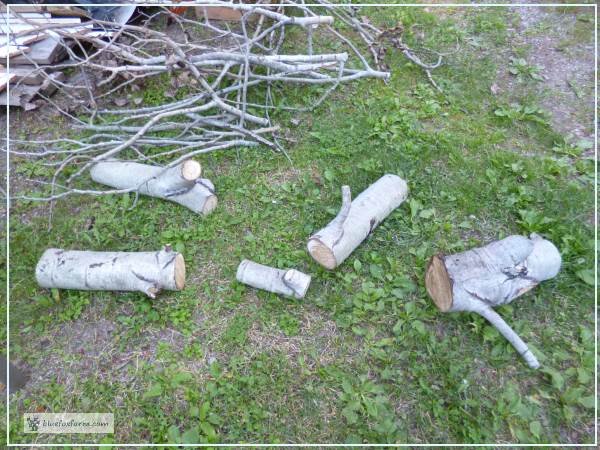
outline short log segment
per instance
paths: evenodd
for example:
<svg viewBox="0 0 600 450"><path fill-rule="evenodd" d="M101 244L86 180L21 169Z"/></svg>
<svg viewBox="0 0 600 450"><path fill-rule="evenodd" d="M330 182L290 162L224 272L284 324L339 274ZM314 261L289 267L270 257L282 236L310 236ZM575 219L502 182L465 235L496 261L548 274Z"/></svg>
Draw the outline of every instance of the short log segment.
<svg viewBox="0 0 600 450"><path fill-rule="evenodd" d="M342 186L342 206L337 216L325 227L310 237L307 245L308 251L315 261L330 270L339 266L370 233L396 208L407 198L408 190L406 182L396 175L386 174L360 194L352 201L349 186Z"/></svg>
<svg viewBox="0 0 600 450"><path fill-rule="evenodd" d="M530 290L542 281L555 277L560 270L561 258L559 251L552 243L533 233L530 238L514 235L479 248L473 249L459 254L446 256L440 255L433 256L426 271L425 282L428 293L438 308L444 312L468 311L478 313L487 320L509 341L532 368L539 368L539 363L528 347L512 329L492 308L510 302Z"/></svg>
<svg viewBox="0 0 600 450"><path fill-rule="evenodd" d="M167 245L163 250L152 252L114 252L68 251L53 248L46 250L36 266L36 278L39 285L45 288L52 288L86 290L139 291L154 299L160 290L172 290L177 291L183 289L185 282L185 265L183 257L180 253L172 251Z"/></svg>
<svg viewBox="0 0 600 450"><path fill-rule="evenodd" d="M118 189L130 189L142 194L167 200L180 204L197 213L206 215L213 211L217 204L217 198L215 194L214 185L207 179L201 179L201 166L196 160L188 160L178 165L166 169L162 167L113 159L95 164L90 171L92 179L97 182Z"/></svg>
<svg viewBox="0 0 600 450"><path fill-rule="evenodd" d="M293 269L283 270L263 265L247 260L243 260L237 269L236 278L239 282L249 285L253 287L289 297L297 299L302 299L305 295L311 281L311 277L297 270Z"/></svg>

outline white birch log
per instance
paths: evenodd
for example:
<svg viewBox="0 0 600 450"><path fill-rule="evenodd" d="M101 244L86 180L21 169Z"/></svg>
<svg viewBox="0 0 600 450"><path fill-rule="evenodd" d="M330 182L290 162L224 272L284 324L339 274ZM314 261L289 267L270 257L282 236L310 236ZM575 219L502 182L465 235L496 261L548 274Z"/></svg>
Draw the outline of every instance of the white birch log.
<svg viewBox="0 0 600 450"><path fill-rule="evenodd" d="M154 252L105 252L83 251L67 251L53 248L46 250L40 259L36 267L36 278L39 285L45 288L88 290L141 291L153 299L160 290L173 290L177 291L183 289L185 282L185 265L183 257L180 253L172 251L169 245L161 250Z"/></svg>
<svg viewBox="0 0 600 450"><path fill-rule="evenodd" d="M293 269L283 270L263 265L247 260L243 260L237 269L236 278L239 282L249 285L256 288L298 299L302 299L305 295L311 281L311 277L297 270Z"/></svg>
<svg viewBox="0 0 600 450"><path fill-rule="evenodd" d="M337 216L325 227L310 237L307 245L308 251L315 261L330 270L339 266L370 233L396 208L407 198L408 190L406 182L396 175L386 174L370 186L351 202L350 187L342 186L342 206Z"/></svg>
<svg viewBox="0 0 600 450"><path fill-rule="evenodd" d="M191 160L184 161L180 164L167 169L160 167L133 162L129 162L113 159L95 164L90 171L92 179L97 182L118 189L130 189L142 194L167 200L180 204L197 213L206 215L213 211L217 204L217 199L214 189L214 185L207 179L200 178L201 172L201 166L197 161Z"/></svg>
<svg viewBox="0 0 600 450"><path fill-rule="evenodd" d="M560 270L561 258L559 251L552 243L533 233L530 238L514 235L479 248L473 249L459 254L446 256L438 255L432 257L426 271L425 282L428 293L438 308L444 312L469 311L482 315L509 341L532 368L539 368L539 363L527 346L512 329L492 308L512 301L534 287L542 281L555 277Z"/></svg>

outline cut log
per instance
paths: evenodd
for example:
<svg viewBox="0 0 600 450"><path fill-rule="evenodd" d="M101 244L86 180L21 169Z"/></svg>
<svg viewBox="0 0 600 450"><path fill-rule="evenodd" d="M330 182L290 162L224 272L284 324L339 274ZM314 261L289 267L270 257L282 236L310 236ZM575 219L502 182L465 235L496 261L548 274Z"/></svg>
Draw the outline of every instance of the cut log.
<svg viewBox="0 0 600 450"><path fill-rule="evenodd" d="M297 299L302 299L305 295L311 281L311 277L297 270L293 269L283 270L263 265L247 260L243 260L237 269L236 278L239 282L249 285L253 287L289 297Z"/></svg>
<svg viewBox="0 0 600 450"><path fill-rule="evenodd" d="M408 190L406 182L396 175L386 174L360 194L355 200L351 202L351 195L349 186L342 186L342 206L337 216L325 227L310 237L307 246L309 252L313 259L326 268L331 270L339 266L370 233L396 208L407 198Z"/></svg>
<svg viewBox="0 0 600 450"><path fill-rule="evenodd" d="M206 215L212 212L217 204L217 198L215 194L214 186L210 180L200 178L201 172L201 167L199 163L193 160L188 160L176 166L166 169L162 167L147 165L139 163L116 160L109 160L95 164L91 170L91 176L94 181L119 189L131 189L142 194L167 200L180 204L197 213Z"/></svg>
<svg viewBox="0 0 600 450"><path fill-rule="evenodd" d="M561 258L559 251L552 243L533 233L530 238L514 235L479 248L473 249L459 254L446 256L438 255L432 257L426 271L425 282L428 293L438 308L444 312L469 311L482 315L488 321L509 341L532 368L539 368L539 363L527 346L492 308L510 302L530 290L542 281L555 277L560 270Z"/></svg>
<svg viewBox="0 0 600 450"><path fill-rule="evenodd" d="M36 278L39 285L45 288L52 288L86 290L131 291L141 291L153 299L160 290L173 290L177 291L183 289L185 282L185 265L183 257L180 253L172 251L169 245L162 250L154 252L114 252L68 251L53 248L46 250L36 266Z"/></svg>

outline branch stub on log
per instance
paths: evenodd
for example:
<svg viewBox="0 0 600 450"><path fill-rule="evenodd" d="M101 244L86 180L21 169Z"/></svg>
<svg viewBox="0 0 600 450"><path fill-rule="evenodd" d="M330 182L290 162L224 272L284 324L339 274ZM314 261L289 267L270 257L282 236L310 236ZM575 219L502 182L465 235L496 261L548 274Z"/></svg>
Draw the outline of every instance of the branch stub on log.
<svg viewBox="0 0 600 450"><path fill-rule="evenodd" d="M426 270L425 281L427 292L439 309L444 312L456 312L461 311L474 312L485 318L510 342L531 368L538 368L540 364L528 347L514 331L492 308L509 303L538 285L542 281L555 277L560 270L561 258L558 249L549 241L532 232L530 238L514 235L484 246L453 255L436 255L432 257Z"/></svg>
<svg viewBox="0 0 600 450"><path fill-rule="evenodd" d="M314 260L327 269L332 270L341 264L373 231L383 220L408 197L408 188L406 182L397 175L386 174L362 192L352 201L349 186L342 186L342 206L337 216L326 226L310 237L307 244L308 251Z"/></svg>

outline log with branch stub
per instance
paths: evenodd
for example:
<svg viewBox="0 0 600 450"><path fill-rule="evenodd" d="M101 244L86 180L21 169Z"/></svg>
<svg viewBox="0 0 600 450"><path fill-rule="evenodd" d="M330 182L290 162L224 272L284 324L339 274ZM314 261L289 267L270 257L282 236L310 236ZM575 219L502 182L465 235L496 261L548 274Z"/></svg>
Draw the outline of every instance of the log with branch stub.
<svg viewBox="0 0 600 450"><path fill-rule="evenodd" d="M185 265L183 257L180 253L173 251L169 246L165 246L162 250L154 252L115 252L69 251L52 248L45 251L36 267L36 278L39 285L45 288L74 289L81 290L135 291L142 292L154 299L160 290L167 290L178 291L184 288L185 280Z"/></svg>
<svg viewBox="0 0 600 450"><path fill-rule="evenodd" d="M113 29L109 42L94 34L55 31L70 59L55 66L57 70L68 69L81 75L67 81L54 83L72 104L79 105L75 115L49 98L45 98L77 128L81 129L83 136L77 139L65 138L45 141L13 140L13 155L37 159L55 169L51 179L30 180L51 187L50 192L16 197L29 200L53 201L72 194L106 195L123 192L119 190L100 191L87 188L84 176L97 164L116 158L143 163L149 159L169 157L171 166L201 153L261 145L286 153L277 134L279 127L271 123L270 112L280 107L274 103L273 87L282 83L327 85L327 89L310 106L296 107L287 104L281 108L297 111L305 111L319 106L341 83L365 77L387 78L389 73L373 69L350 42L343 51L333 54L319 54L313 51L312 41L320 29L324 40L332 29L333 17L320 15L314 8L290 3L287 9L283 6L234 4L218 0L206 2L207 7L226 7L241 13L241 20L236 26L178 15L162 7L148 13L142 25L118 25L94 20L94 26ZM147 78L168 74L167 97L173 98L155 106L137 107L141 101L139 92ZM285 36L289 27L303 29L308 41L306 55L302 47L297 54L283 54ZM163 28L165 15L180 32L172 33ZM187 95L176 101L174 92L184 85ZM29 61L34 69L40 69L34 61ZM118 108L110 107L112 97Z"/></svg>
<svg viewBox="0 0 600 450"><path fill-rule="evenodd" d="M111 160L98 163L91 168L91 176L94 181L122 190L130 190L142 194L167 200L180 204L197 213L206 215L213 211L217 204L217 198L215 194L214 186L210 180L201 178L201 166L197 161L188 160L178 165L167 168L126 161Z"/></svg>
<svg viewBox="0 0 600 450"><path fill-rule="evenodd" d="M253 287L289 297L297 299L302 299L305 295L311 281L311 277L297 270L293 269L283 270L263 265L247 260L243 260L237 269L236 278L239 282L249 285Z"/></svg>
<svg viewBox="0 0 600 450"><path fill-rule="evenodd" d="M408 190L406 182L396 175L386 174L370 186L352 201L349 186L342 186L342 206L337 216L325 227L310 237L307 245L308 251L315 261L330 270L339 266L370 233L396 208L407 198Z"/></svg>
<svg viewBox="0 0 600 450"><path fill-rule="evenodd" d="M539 368L539 362L528 347L512 329L492 308L511 302L543 281L555 277L560 270L561 258L559 251L551 242L534 233L529 237L514 235L478 248L454 255L435 255L430 261L426 271L425 282L428 293L438 308L444 312L468 311L478 313L487 320L509 341L532 368Z"/></svg>
<svg viewBox="0 0 600 450"><path fill-rule="evenodd" d="M390 74L381 57L379 37L388 35L355 13L361 9L319 0L317 6L294 0L287 0L279 4L249 4L207 0L206 8L226 8L239 13L240 21L235 23L205 20L177 14L165 7L141 10L141 21L123 25L94 20L85 26L109 30L107 34L58 28L52 30L69 59L52 66L55 71L68 71L74 75L65 80L54 79L35 60L28 60L32 74L43 78L59 91L60 102L42 93L40 97L67 119L67 124L80 131L73 136L42 140L11 139L10 153L20 158L34 159L51 170L26 181L42 187L40 191L12 195L15 200L54 201L70 195L107 195L124 193L122 189L98 190L91 188L88 173L95 166L115 158L142 163L163 159L170 167L203 153L259 146L280 152L286 156L286 136L272 120L272 111L308 112L318 107L342 84L363 78L387 80ZM304 95L307 103L295 105L276 93L290 85L319 85L325 87L317 96ZM164 102L144 106L143 90L158 76L165 85ZM398 48L405 57L428 71L442 63L440 54L432 67L402 42ZM320 53L321 43L333 42L337 53ZM45 32L47 25L30 23L34 32ZM374 57L371 62L363 53L361 39ZM289 46L286 40L290 29L298 30Z"/></svg>

